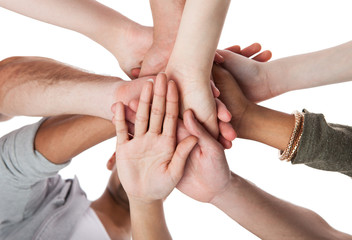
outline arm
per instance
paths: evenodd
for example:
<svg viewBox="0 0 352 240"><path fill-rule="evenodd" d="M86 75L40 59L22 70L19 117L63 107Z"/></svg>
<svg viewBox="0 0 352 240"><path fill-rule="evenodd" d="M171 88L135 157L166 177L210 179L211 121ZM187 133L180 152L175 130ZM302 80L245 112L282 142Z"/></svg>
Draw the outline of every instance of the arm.
<svg viewBox="0 0 352 240"><path fill-rule="evenodd" d="M88 37L100 44L112 53L119 62L122 69L131 77L131 68L138 68L145 54L152 44L152 29L144 27L134 22L117 12L93 0L74 0L76 1L64 0L36 1L16 0L4 0L0 2L0 6L32 18L55 25L75 31ZM130 44L133 40L134 44Z"/></svg>
<svg viewBox="0 0 352 240"><path fill-rule="evenodd" d="M227 71L218 66L214 66L213 71L214 80L221 92L220 98L227 106L233 117L231 122L237 133L238 137L257 141L281 150L285 149L290 141L291 135L295 126L295 119L294 115L280 112L257 105L247 99L242 92L232 75ZM313 114L305 111L303 130L296 153L291 161L294 164L303 163L311 167L323 170L336 171L352 176L352 168L351 153L349 150L352 146L352 127L335 124L328 124L325 120L323 115L319 114Z"/></svg>
<svg viewBox="0 0 352 240"><path fill-rule="evenodd" d="M218 134L216 107L211 92L209 83L212 64L226 14L230 1L226 0L205 1L199 0L188 0L185 5L175 45L168 63L166 70L168 77L175 80L179 87L182 105L182 112L189 108L193 110L198 119L205 124L205 125L216 138Z"/></svg>
<svg viewBox="0 0 352 240"><path fill-rule="evenodd" d="M177 89L175 83L171 81L168 83L164 74L158 74L154 89L154 97L152 97L153 85L150 81L146 83L141 94L138 109L136 115L134 138L129 140L127 128L125 120L123 104L119 103L116 106L115 122L117 137L116 160L116 166L119 178L128 196L130 205L132 232L133 239L150 239L154 240L159 239L171 239L171 235L168 231L164 217L162 201L168 196L175 187L183 175L183 171L188 155L196 143L197 139L191 136L176 144L176 131L178 111L178 98ZM152 106L150 111L149 107L152 100Z"/></svg>
<svg viewBox="0 0 352 240"><path fill-rule="evenodd" d="M261 239L339 239L352 239L352 236L340 232L334 229L323 219L319 215L312 211L295 205L277 198L267 193L246 180L232 173L230 182L227 189L213 199L211 203L229 216L249 231L256 235Z"/></svg>
<svg viewBox="0 0 352 240"><path fill-rule="evenodd" d="M224 212L245 228L257 236L262 239L352 239L352 236L339 232L329 226L322 218L312 211L294 205L279 199L265 192L246 180L230 172L225 156L221 147L209 134L194 117L190 111L185 111L184 118L185 125L188 131L199 139L197 147L191 152L190 157L187 163L184 175L177 187L180 191L198 201L210 203Z"/></svg>
<svg viewBox="0 0 352 240"><path fill-rule="evenodd" d="M246 96L249 100L257 102L265 100L290 91L343 82L352 80L352 62L350 58L352 54L352 41L344 44L331 48L311 53L294 56L280 59L267 63L256 62L234 53L230 51L218 51L224 58L223 67L227 69L235 78Z"/></svg>
<svg viewBox="0 0 352 240"><path fill-rule="evenodd" d="M0 112L9 116L23 115L32 116L49 116L67 114L81 114L101 117L109 120L113 117L110 108L113 103L117 101L122 101L126 104L132 99L138 98L143 83L147 78L138 79L132 82L127 82L115 77L105 76L89 73L50 59L38 57L11 57L0 62Z"/></svg>
<svg viewBox="0 0 352 240"><path fill-rule="evenodd" d="M150 4L152 12L154 25L153 30L153 42L152 46L148 51L146 55L143 60L140 76L152 75L166 70L165 69L168 61L175 43L185 3L185 0L173 0L169 1L157 0L150 0Z"/></svg>

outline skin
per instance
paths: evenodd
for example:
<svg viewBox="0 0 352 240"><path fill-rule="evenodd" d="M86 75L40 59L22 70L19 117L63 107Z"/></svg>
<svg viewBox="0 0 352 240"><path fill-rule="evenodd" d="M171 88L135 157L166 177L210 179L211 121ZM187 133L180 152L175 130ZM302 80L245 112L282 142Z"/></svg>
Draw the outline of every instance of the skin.
<svg viewBox="0 0 352 240"><path fill-rule="evenodd" d="M195 118L192 112L189 110L184 113L184 120L186 128L188 132L199 139L197 145L192 151L187 163L184 175L177 187L181 192L194 199L203 202L210 203L225 213L231 218L245 228L261 239L352 239L352 236L340 232L334 229L330 226L317 214L307 209L292 204L275 197L258 188L253 184L230 171L222 148Z"/></svg>
<svg viewBox="0 0 352 240"><path fill-rule="evenodd" d="M185 3L185 0L160 1L161 0L150 0L150 4L152 12L154 25L153 38L153 43L151 47L146 54L143 60L140 76L146 76L155 74L159 72L165 71L168 61L175 43Z"/></svg>
<svg viewBox="0 0 352 240"><path fill-rule="evenodd" d="M196 116L212 134L216 138L219 132L217 123L216 106L211 96L211 91L209 85L212 64L230 1L229 0L221 1L214 1L188 0L185 5L180 25L175 44L166 68L166 72L169 78L175 80L179 89L182 103L181 108L181 113L188 109L192 109ZM199 47L202 51L198 51Z"/></svg>
<svg viewBox="0 0 352 240"><path fill-rule="evenodd" d="M39 128L36 135L34 145L35 149L45 156L50 161L56 164L62 164L89 148L99 143L112 137L116 134L114 125L109 121L101 118L88 116L76 115L49 117ZM106 189L100 198L90 204L101 221L110 237L115 240L126 240L131 238L131 227L129 206L127 197L121 185L115 169L112 173ZM108 169L112 170L116 158L112 156L107 165Z"/></svg>
<svg viewBox="0 0 352 240"><path fill-rule="evenodd" d="M320 86L343 82L350 81L352 76L352 63L349 58L352 53L352 41L334 47L319 51L280 59L266 63L262 63L257 61L253 61L238 54L238 47L236 46L224 51L217 51L222 55L224 59L222 66L232 74L241 88L244 94L250 101L259 102L279 95L290 91ZM260 57L268 55L272 55L269 52Z"/></svg>
<svg viewBox="0 0 352 240"><path fill-rule="evenodd" d="M155 26L153 46L148 52L144 60L141 71L141 76L165 70L169 78L173 80L177 83L180 92L181 104L181 113L188 109L192 109L200 120L216 138L219 133L219 127L217 123L217 117L216 104L211 96L213 95L209 84L210 80L211 66L216 54L216 49L230 1L221 1L179 0L168 1L152 0L150 2ZM199 51L199 47L203 50ZM231 116L223 116L227 118Z"/></svg>
<svg viewBox="0 0 352 240"><path fill-rule="evenodd" d="M0 112L7 116L15 116L19 115L32 116L49 116L65 114L82 114L95 116L111 120L113 115L110 109L112 104L117 101L121 101L126 104L133 99L138 98L144 81L154 77L144 77L131 82L124 81L116 77L98 75L89 73L64 64L51 59L38 57L11 57L0 62Z"/></svg>
<svg viewBox="0 0 352 240"><path fill-rule="evenodd" d="M89 73L57 61L51 59L39 57L12 57L0 61L0 120L7 120L13 116L23 115L28 116L50 116L66 114L78 114L95 116L110 120L112 119L113 115L111 111L111 106L118 101L122 101L126 106L134 99L138 99L144 82L149 79L153 79L156 77L144 77L136 79L133 81L124 81L120 78ZM223 103L216 99L218 112L220 120L219 124L222 135L221 140L228 146L232 145L228 143L233 140L236 135L230 124L230 114ZM214 86L214 97L218 96L218 91ZM129 121L130 114L125 115Z"/></svg>
<svg viewBox="0 0 352 240"><path fill-rule="evenodd" d="M152 45L153 39L153 29L149 27L145 27L134 22L112 9L94 0L74 0L76 1L64 0L34 1L17 0L4 0L0 2L0 6L23 15L48 23L75 31L88 37L101 45L113 54L118 61L122 69L130 78L134 78L138 77L139 69L145 55ZM134 42L134 44L129 43Z"/></svg>
<svg viewBox="0 0 352 240"><path fill-rule="evenodd" d="M115 122L117 138L116 157L116 167L122 184L127 194L130 204L132 228L132 235L133 239L171 239L171 235L168 231L165 220L163 210L163 201L171 192L175 187L183 175L184 167L189 154L197 142L195 137L189 136L177 144L176 141L176 133L178 114L178 97L176 85L173 81L167 82L165 74L159 74L156 79L153 98L153 84L150 82L145 83L140 98L138 109L136 114L135 131L134 136L130 141L124 114L124 106L121 102L116 105L116 111Z"/></svg>

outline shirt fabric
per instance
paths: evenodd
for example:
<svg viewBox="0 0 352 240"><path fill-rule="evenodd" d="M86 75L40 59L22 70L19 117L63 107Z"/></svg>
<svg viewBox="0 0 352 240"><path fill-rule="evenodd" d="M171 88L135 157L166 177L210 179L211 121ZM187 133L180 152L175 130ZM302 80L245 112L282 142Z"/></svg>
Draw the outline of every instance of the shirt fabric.
<svg viewBox="0 0 352 240"><path fill-rule="evenodd" d="M110 240L110 238L107 233L103 225L93 209L92 208L88 208L87 210L79 220L74 229L71 237L70 240Z"/></svg>
<svg viewBox="0 0 352 240"><path fill-rule="evenodd" d="M313 168L329 171L334 171L342 173L352 177L352 127L338 124L327 123L324 117L324 115L320 114L311 113L304 109L303 111L305 115L303 131L302 135L296 156L290 161L294 164L305 164Z"/></svg>
<svg viewBox="0 0 352 240"><path fill-rule="evenodd" d="M61 165L57 165L52 163L34 149L34 141L37 130L41 124L45 119L37 123L23 127L6 135L0 139L0 240L65 240L70 239L73 233L78 234L76 227L79 221L85 221L84 216L92 217L90 207L91 202L87 199L76 178L72 179L64 180L58 175L58 171L67 166L69 162ZM102 223L95 225L98 227L98 231L102 231ZM102 238L97 239L105 239L106 231ZM93 221L97 222L97 218Z"/></svg>

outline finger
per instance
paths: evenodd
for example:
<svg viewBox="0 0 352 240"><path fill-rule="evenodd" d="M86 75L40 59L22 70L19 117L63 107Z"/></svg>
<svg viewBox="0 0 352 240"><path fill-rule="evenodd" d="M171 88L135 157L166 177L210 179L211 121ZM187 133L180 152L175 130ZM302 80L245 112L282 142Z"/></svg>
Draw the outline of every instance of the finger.
<svg viewBox="0 0 352 240"><path fill-rule="evenodd" d="M233 128L230 122L224 122L220 121L219 123L219 127L220 135L224 137L223 138L229 141L233 141L237 136L236 132Z"/></svg>
<svg viewBox="0 0 352 240"><path fill-rule="evenodd" d="M217 142L210 134L199 122L195 117L192 111L193 110L187 110L186 112L185 110L183 117L186 128L190 134L198 138L198 144L202 147L204 147L212 145L213 143L217 143Z"/></svg>
<svg viewBox="0 0 352 240"><path fill-rule="evenodd" d="M156 81L154 87L154 93L152 106L151 110L149 128L148 132L159 134L161 131L163 120L165 113L165 103L167 88L167 78L165 74L160 72L157 76Z"/></svg>
<svg viewBox="0 0 352 240"><path fill-rule="evenodd" d="M232 142L227 140L223 137L220 135L218 140L221 145L222 145L224 149L230 149L232 146Z"/></svg>
<svg viewBox="0 0 352 240"><path fill-rule="evenodd" d="M241 49L239 45L235 45L230 47L229 47L224 50L226 50L230 51L234 53L238 53L238 55L241 51ZM221 52L218 53L221 54Z"/></svg>
<svg viewBox="0 0 352 240"><path fill-rule="evenodd" d="M141 68L133 68L131 71L131 75L132 79L138 78L139 74L140 76Z"/></svg>
<svg viewBox="0 0 352 240"><path fill-rule="evenodd" d="M126 106L125 109L125 115L126 121L127 121L133 124L135 123L136 116L136 112L131 109L129 108L131 107Z"/></svg>
<svg viewBox="0 0 352 240"><path fill-rule="evenodd" d="M214 81L212 79L210 82L212 91L214 98L218 98L220 96L220 92L219 90L215 85Z"/></svg>
<svg viewBox="0 0 352 240"><path fill-rule="evenodd" d="M250 57L257 53L261 50L261 45L259 43L255 43L241 50L240 54L243 56L248 57Z"/></svg>
<svg viewBox="0 0 352 240"><path fill-rule="evenodd" d="M148 126L149 117L150 105L152 97L153 83L149 81L147 81L144 85L140 96L135 122L135 136L140 136L146 133Z"/></svg>
<svg viewBox="0 0 352 240"><path fill-rule="evenodd" d="M125 119L125 113L124 106L122 102L118 102L116 105L116 113L114 117L114 122L116 131L117 141L117 145L119 145L125 143L127 140L128 142L128 128Z"/></svg>
<svg viewBox="0 0 352 240"><path fill-rule="evenodd" d="M116 102L112 104L111 109L110 109L113 114L115 114L116 110Z"/></svg>
<svg viewBox="0 0 352 240"><path fill-rule="evenodd" d="M173 81L169 81L167 89L166 104L166 110L163 127L163 135L167 136L174 137L176 136L177 122L178 120L179 108L178 93L176 83Z"/></svg>
<svg viewBox="0 0 352 240"><path fill-rule="evenodd" d="M214 62L218 64L223 63L224 62L224 58L217 52L215 52Z"/></svg>
<svg viewBox="0 0 352 240"><path fill-rule="evenodd" d="M131 110L135 112L137 112L139 103L139 99L134 99L130 101L128 105Z"/></svg>
<svg viewBox="0 0 352 240"><path fill-rule="evenodd" d="M270 60L272 56L272 52L268 50L266 50L254 57L252 59L259 62L266 62Z"/></svg>
<svg viewBox="0 0 352 240"><path fill-rule="evenodd" d="M217 98L215 100L217 108L217 115L219 120L225 122L230 122L232 117L231 113L229 111L226 106L222 101Z"/></svg>
<svg viewBox="0 0 352 240"><path fill-rule="evenodd" d="M187 159L192 150L197 143L197 138L193 136L189 136L183 140L178 144L168 168L173 179L176 185L179 182L183 175L184 169L186 162Z"/></svg>

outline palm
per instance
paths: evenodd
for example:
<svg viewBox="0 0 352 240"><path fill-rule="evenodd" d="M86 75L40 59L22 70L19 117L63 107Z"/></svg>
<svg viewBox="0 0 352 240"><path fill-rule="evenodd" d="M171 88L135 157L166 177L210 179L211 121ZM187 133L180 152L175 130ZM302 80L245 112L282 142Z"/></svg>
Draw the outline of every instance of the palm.
<svg viewBox="0 0 352 240"><path fill-rule="evenodd" d="M119 146L116 157L118 159L117 164L117 169L123 169L123 171L118 171L121 180L124 184L124 188L129 195L137 198L141 198L147 194L153 198L157 199L161 199L170 193L173 186L177 184L170 176L169 170L167 172L167 167L172 158L175 147L175 140L166 136L151 134L146 134L145 136L136 138ZM152 159L158 159L155 161Z"/></svg>

